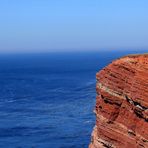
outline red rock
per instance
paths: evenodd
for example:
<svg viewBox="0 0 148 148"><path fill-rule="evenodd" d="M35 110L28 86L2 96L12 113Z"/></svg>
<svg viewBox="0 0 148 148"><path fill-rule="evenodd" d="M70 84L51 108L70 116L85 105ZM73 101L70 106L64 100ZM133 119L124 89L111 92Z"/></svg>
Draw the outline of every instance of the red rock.
<svg viewBox="0 0 148 148"><path fill-rule="evenodd" d="M148 54L141 55L132 55L121 58L114 61L109 65L96 74L97 83L96 86L97 95L96 100L96 107L95 111L96 115L96 124L93 131L91 141L89 148L105 148L103 147L112 148L148 148Z"/></svg>

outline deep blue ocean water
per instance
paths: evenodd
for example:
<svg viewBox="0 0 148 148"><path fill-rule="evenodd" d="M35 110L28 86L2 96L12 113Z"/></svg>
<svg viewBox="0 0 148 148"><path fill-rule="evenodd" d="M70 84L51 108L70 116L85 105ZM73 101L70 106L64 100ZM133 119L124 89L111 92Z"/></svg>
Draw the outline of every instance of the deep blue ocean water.
<svg viewBox="0 0 148 148"><path fill-rule="evenodd" d="M25 54L1 55L0 58L0 148L87 148L90 141L91 132L95 123L95 116L93 112L95 104L95 82L96 84L95 76L96 72L111 62L112 60L129 53L136 53L136 51L125 51L123 52L93 52L71 53L61 53L39 54Z"/></svg>

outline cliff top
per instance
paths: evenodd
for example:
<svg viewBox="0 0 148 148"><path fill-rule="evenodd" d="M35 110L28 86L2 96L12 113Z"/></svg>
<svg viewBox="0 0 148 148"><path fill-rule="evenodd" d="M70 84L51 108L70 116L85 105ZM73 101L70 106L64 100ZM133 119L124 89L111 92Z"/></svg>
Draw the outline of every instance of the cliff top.
<svg viewBox="0 0 148 148"><path fill-rule="evenodd" d="M139 54L129 55L125 56L113 61L113 62L104 68L104 69L97 73L97 78L100 82L106 86L111 89L118 90L121 94L129 97L133 99L132 100L137 102L146 107L147 109L148 105L148 61L148 54L146 53L144 54ZM116 77L120 78L117 83L115 80Z"/></svg>

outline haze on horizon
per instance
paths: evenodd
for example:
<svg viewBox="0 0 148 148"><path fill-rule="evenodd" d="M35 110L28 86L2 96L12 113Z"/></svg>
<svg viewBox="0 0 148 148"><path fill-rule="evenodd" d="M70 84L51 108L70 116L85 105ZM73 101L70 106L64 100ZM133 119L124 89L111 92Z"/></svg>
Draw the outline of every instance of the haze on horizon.
<svg viewBox="0 0 148 148"><path fill-rule="evenodd" d="M29 52L60 51L84 50L119 49L135 49L148 48L148 4L148 0L126 0L122 1L116 0L56 0L20 0L5 0L0 2L0 52L16 52L25 51Z"/></svg>

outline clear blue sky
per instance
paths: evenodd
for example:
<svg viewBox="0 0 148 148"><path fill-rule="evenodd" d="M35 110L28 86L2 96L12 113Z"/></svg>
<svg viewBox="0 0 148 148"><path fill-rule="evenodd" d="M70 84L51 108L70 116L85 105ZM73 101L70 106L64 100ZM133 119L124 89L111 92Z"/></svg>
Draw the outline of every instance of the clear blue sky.
<svg viewBox="0 0 148 148"><path fill-rule="evenodd" d="M84 50L118 49L123 48L123 49L134 48L148 48L148 0L0 0L0 51L43 51Z"/></svg>

